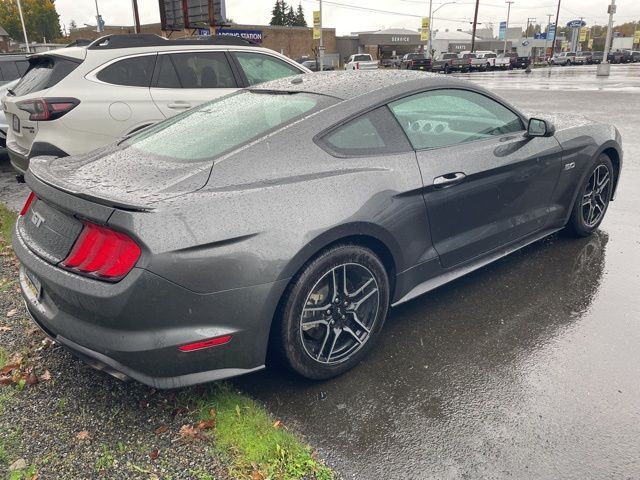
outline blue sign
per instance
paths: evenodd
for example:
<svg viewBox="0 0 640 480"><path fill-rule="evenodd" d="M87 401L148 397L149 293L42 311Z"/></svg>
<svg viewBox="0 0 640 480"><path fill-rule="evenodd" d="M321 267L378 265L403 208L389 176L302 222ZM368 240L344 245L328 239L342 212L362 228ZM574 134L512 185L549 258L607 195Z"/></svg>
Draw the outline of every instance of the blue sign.
<svg viewBox="0 0 640 480"><path fill-rule="evenodd" d="M586 26L586 22L582 20L573 20L567 23L567 27L572 28L580 28Z"/></svg>
<svg viewBox="0 0 640 480"><path fill-rule="evenodd" d="M554 40L555 36L555 24L551 24L549 27L547 35L547 39L550 40Z"/></svg>
<svg viewBox="0 0 640 480"><path fill-rule="evenodd" d="M200 36L210 36L211 34L211 32L209 28L197 28L197 35Z"/></svg>
<svg viewBox="0 0 640 480"><path fill-rule="evenodd" d="M216 30L216 35L223 35L234 36L242 38L253 42L259 44L261 44L263 40L263 32L260 30L249 30L229 29L225 29L221 28Z"/></svg>
<svg viewBox="0 0 640 480"><path fill-rule="evenodd" d="M504 22L500 22L499 31L499 40L505 40L506 36L507 23L505 20Z"/></svg>
<svg viewBox="0 0 640 480"><path fill-rule="evenodd" d="M538 32L540 33L535 33L534 36L535 39L546 39L547 37L547 33L545 32Z"/></svg>

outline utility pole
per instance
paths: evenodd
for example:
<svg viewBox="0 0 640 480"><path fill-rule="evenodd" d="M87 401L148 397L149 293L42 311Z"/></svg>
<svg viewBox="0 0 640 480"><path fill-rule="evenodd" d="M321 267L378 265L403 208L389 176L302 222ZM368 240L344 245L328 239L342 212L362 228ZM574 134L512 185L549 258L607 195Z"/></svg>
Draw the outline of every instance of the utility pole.
<svg viewBox="0 0 640 480"><path fill-rule="evenodd" d="M30 53L30 49L25 25L23 15L21 4L21 0L17 0L18 9L23 31L25 42L26 49L27 53Z"/></svg>
<svg viewBox="0 0 640 480"><path fill-rule="evenodd" d="M558 5L557 9L555 25L554 32L554 39L552 45L552 54L556 53L555 52L555 47L557 39L559 35L559 16L560 10L561 0L558 0Z"/></svg>
<svg viewBox="0 0 640 480"><path fill-rule="evenodd" d="M553 14L547 14L548 19L548 23L547 30L545 37L544 55L544 59L547 60L547 48L548 38L550 31L550 21ZM555 33L554 35L554 42L555 40Z"/></svg>
<svg viewBox="0 0 640 480"><path fill-rule="evenodd" d="M132 4L134 16L134 30L136 34L141 33L140 22L138 8L137 0L132 0Z"/></svg>
<svg viewBox="0 0 640 480"><path fill-rule="evenodd" d="M475 49L475 41L476 31L477 21L479 6L479 0L476 0L475 12L474 17L473 26L472 28L471 53L473 53Z"/></svg>
<svg viewBox="0 0 640 480"><path fill-rule="evenodd" d="M506 54L507 42L508 27L509 27L510 12L511 4L515 2L512 0L507 0L506 2L508 5L508 11L505 30L505 35L504 42L503 53Z"/></svg>
<svg viewBox="0 0 640 480"><path fill-rule="evenodd" d="M320 28L319 51L319 55L320 59L319 66L320 72L324 71L324 51L325 49L323 41L322 8L322 0L319 0L320 23Z"/></svg>
<svg viewBox="0 0 640 480"><path fill-rule="evenodd" d="M432 53L432 8L433 0L429 0L429 29L428 50L428 54L429 58L433 60Z"/></svg>
<svg viewBox="0 0 640 480"><path fill-rule="evenodd" d="M613 16L616 10L615 0L611 0L608 10L609 16L607 32L604 49L602 63L598 65L596 75L599 76L608 76L610 73L610 64L608 58L609 52L611 47L611 43L613 23Z"/></svg>

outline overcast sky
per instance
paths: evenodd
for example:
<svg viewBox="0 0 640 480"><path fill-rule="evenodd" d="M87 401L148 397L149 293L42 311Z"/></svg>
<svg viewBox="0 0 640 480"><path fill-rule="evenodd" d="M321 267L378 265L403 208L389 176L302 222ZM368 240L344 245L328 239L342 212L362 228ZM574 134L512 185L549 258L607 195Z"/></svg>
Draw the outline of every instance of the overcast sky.
<svg viewBox="0 0 640 480"><path fill-rule="evenodd" d="M402 27L417 30L420 25L420 17L428 15L428 0L326 0L323 4L324 27L334 27L340 35L352 32L395 27ZM226 0L227 16L237 23L254 24L269 24L271 9L275 0ZM561 0L560 24L583 16L589 24L607 24L607 10L608 0ZM444 5L433 16L433 29L468 29L473 18L475 1L471 0L458 0L453 4ZM557 0L516 0L511 9L510 26L525 26L528 17L536 18L537 23L547 23L547 14L552 14L555 21ZM55 4L61 17L61 23L68 26L72 19L80 26L85 23L95 25L95 0L56 0ZM97 0L100 11L106 23L114 25L129 25L134 23L130 0ZM493 26L496 32L500 21L506 20L507 8L503 0L480 0L478 22L484 26ZM618 0L615 22L640 21L640 0ZM138 0L141 23L159 22L158 0ZM308 23L312 23L311 12L317 8L318 0L302 0ZM453 0L433 0L433 10ZM296 7L299 0L290 0ZM356 6L360 8L348 8L344 5ZM380 11L369 11L361 9L371 9Z"/></svg>

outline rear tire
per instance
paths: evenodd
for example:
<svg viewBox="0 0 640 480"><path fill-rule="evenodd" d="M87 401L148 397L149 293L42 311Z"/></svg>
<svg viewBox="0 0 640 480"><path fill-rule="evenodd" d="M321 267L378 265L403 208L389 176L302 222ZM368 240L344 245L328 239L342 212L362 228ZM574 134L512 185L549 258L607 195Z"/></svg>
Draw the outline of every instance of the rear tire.
<svg viewBox="0 0 640 480"><path fill-rule="evenodd" d="M292 280L283 298L276 322L277 333L273 338L281 357L290 369L302 376L314 380L323 380L342 374L357 365L367 354L373 346L384 323L389 308L390 290L388 275L380 259L368 248L351 244L344 244L329 248L308 263Z"/></svg>
<svg viewBox="0 0 640 480"><path fill-rule="evenodd" d="M573 233L580 237L588 236L599 227L606 213L613 190L614 172L613 166L611 160L607 154L601 154L591 169L589 174L580 189L573 207L568 226Z"/></svg>

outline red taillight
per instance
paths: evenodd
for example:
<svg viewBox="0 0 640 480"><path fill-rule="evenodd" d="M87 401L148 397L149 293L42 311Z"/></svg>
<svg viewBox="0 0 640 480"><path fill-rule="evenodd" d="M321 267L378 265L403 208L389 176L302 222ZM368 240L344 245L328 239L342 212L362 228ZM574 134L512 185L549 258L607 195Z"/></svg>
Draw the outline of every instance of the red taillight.
<svg viewBox="0 0 640 480"><path fill-rule="evenodd" d="M28 211L31 205L36 198L36 195L32 192L31 192L28 197L20 213L20 216L24 216Z"/></svg>
<svg viewBox="0 0 640 480"><path fill-rule="evenodd" d="M47 121L54 120L61 117L70 111L78 105L80 101L74 98L40 98L21 101L16 104L19 109L30 114L29 121Z"/></svg>
<svg viewBox="0 0 640 480"><path fill-rule="evenodd" d="M413 61L409 61L408 64L408 68L412 68L413 66Z"/></svg>
<svg viewBox="0 0 640 480"><path fill-rule="evenodd" d="M356 62L356 69L360 69L360 63L358 62Z"/></svg>
<svg viewBox="0 0 640 480"><path fill-rule="evenodd" d="M183 352L190 352L203 349L221 345L228 343L232 337L231 335L226 335L196 342L178 347L179 350Z"/></svg>
<svg viewBox="0 0 640 480"><path fill-rule="evenodd" d="M114 231L108 228L87 222L66 259L60 264L64 267L80 273L97 277L102 279L114 281L122 278L133 268L141 253L140 247L130 238L122 233Z"/></svg>

